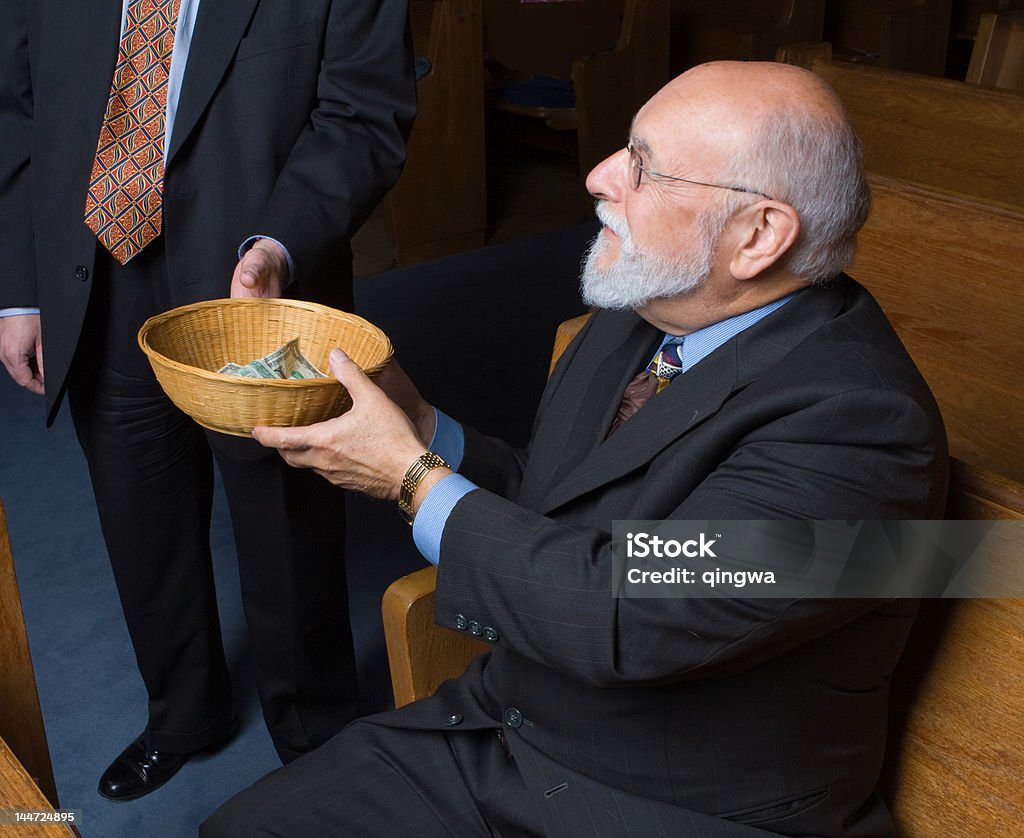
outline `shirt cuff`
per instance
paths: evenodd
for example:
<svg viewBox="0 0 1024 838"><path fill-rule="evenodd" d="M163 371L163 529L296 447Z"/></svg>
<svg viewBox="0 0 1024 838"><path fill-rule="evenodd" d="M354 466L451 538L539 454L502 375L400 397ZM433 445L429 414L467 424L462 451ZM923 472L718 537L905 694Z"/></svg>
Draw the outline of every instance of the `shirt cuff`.
<svg viewBox="0 0 1024 838"><path fill-rule="evenodd" d="M0 318L11 316L24 315L38 315L40 312L39 308L29 307L13 307L11 308L0 309Z"/></svg>
<svg viewBox="0 0 1024 838"><path fill-rule="evenodd" d="M434 435L429 445L429 449L443 458L454 471L458 470L464 456L464 450L465 440L463 428L460 424L435 407L434 409L436 421Z"/></svg>
<svg viewBox="0 0 1024 838"><path fill-rule="evenodd" d="M439 564L442 535L448 518L456 505L464 496L479 487L460 475L452 474L443 478L434 485L422 501L413 523L413 537L416 547L426 560L435 566Z"/></svg>
<svg viewBox="0 0 1024 838"><path fill-rule="evenodd" d="M244 240L238 249L238 257L240 261L244 255L252 246L257 241L261 239L266 239L278 245L284 252L286 257L288 268L288 276L283 287L288 287L294 282L295 276L295 267L291 256L287 248L279 241L273 237L260 235L254 235Z"/></svg>

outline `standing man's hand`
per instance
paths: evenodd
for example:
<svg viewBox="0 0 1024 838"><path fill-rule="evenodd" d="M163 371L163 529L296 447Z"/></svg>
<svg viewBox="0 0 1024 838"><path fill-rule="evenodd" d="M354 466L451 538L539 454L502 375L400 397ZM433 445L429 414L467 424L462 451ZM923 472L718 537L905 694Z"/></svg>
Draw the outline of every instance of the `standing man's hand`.
<svg viewBox="0 0 1024 838"><path fill-rule="evenodd" d="M281 246L269 239L262 238L257 240L238 262L233 274L230 291L231 298L259 297L266 298L281 297L288 275L288 266L287 255Z"/></svg>
<svg viewBox="0 0 1024 838"><path fill-rule="evenodd" d="M40 318L38 314L23 314L0 318L0 359L14 381L35 394L43 394L44 386Z"/></svg>

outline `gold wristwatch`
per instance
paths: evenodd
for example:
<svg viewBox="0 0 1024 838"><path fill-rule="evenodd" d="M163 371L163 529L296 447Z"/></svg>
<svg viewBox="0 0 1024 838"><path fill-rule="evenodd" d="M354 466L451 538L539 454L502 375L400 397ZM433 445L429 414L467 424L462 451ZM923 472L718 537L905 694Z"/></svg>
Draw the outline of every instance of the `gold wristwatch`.
<svg viewBox="0 0 1024 838"><path fill-rule="evenodd" d="M440 467L450 468L449 464L438 455L431 451L427 451L419 456L410 466L402 481L399 492L398 505L400 514L411 526L415 517L413 506L413 499L419 485L429 472Z"/></svg>

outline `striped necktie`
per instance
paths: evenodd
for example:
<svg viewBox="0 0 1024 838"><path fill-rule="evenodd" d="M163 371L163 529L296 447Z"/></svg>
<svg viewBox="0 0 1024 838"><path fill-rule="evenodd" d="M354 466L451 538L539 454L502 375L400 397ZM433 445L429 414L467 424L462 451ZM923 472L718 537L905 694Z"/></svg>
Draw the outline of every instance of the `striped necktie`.
<svg viewBox="0 0 1024 838"><path fill-rule="evenodd" d="M169 72L180 0L131 0L104 119L100 132L84 210L85 223L119 263L125 264L158 236L162 229L162 202L166 105Z"/></svg>
<svg viewBox="0 0 1024 838"><path fill-rule="evenodd" d="M652 397L663 390L675 376L682 372L681 350L684 338L675 338L666 342L645 370L632 379L625 389L622 400L608 433L609 436L621 427L624 422L631 417Z"/></svg>

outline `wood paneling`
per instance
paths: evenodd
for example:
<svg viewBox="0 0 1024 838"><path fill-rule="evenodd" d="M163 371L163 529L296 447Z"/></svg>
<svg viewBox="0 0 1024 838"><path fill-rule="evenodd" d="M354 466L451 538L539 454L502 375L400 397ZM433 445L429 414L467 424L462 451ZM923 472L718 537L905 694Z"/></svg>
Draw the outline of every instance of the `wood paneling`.
<svg viewBox="0 0 1024 838"><path fill-rule="evenodd" d="M809 68L826 80L842 99L864 147L867 171L988 200L1024 206L1024 92L988 89L962 82L857 65L833 59L828 43L780 50L777 59Z"/></svg>
<svg viewBox="0 0 1024 838"><path fill-rule="evenodd" d="M1024 356L1024 300L1020 293L1020 273L1024 258L1024 213L1011 208L987 204L880 176L872 177L873 203L870 218L859 236L857 256L848 272L873 292L934 392L945 422L953 456L1024 483L1024 389L1021 385Z"/></svg>
<svg viewBox="0 0 1024 838"><path fill-rule="evenodd" d="M53 805L57 807L58 801L28 642L3 505L0 501L0 741L6 742Z"/></svg>

